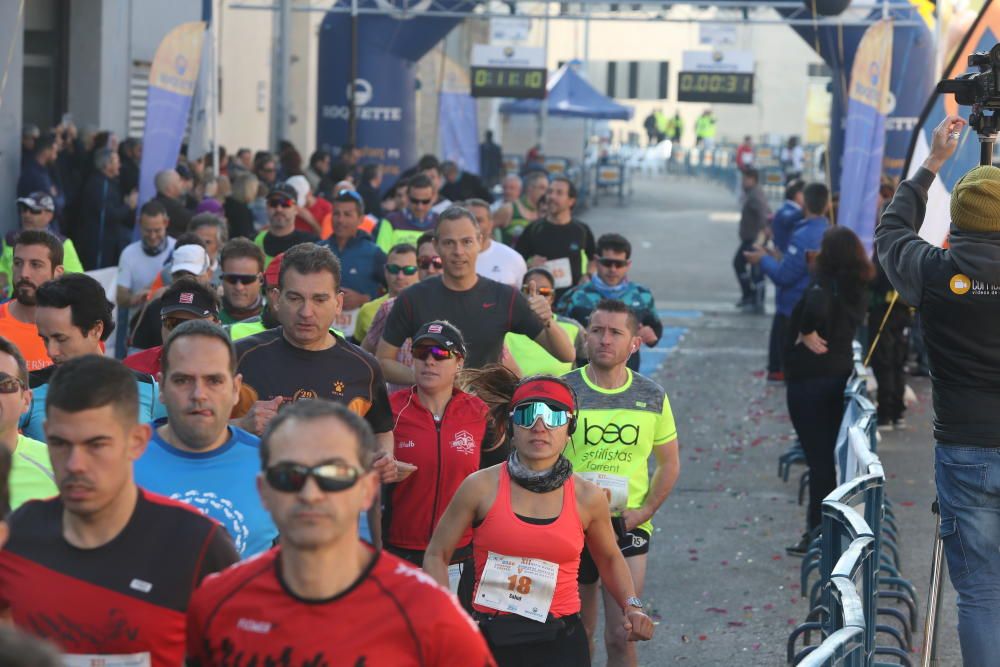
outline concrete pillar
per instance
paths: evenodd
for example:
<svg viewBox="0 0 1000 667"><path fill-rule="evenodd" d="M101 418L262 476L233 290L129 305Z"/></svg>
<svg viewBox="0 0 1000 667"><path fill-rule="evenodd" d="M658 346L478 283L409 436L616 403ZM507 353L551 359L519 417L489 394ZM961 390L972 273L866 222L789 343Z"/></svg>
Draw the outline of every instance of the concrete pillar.
<svg viewBox="0 0 1000 667"><path fill-rule="evenodd" d="M76 0L70 4L69 35L69 69L68 86L69 110L73 113L76 123L81 129L90 126L114 131L121 138L127 131L127 114L129 79L130 6L126 0Z"/></svg>
<svg viewBox="0 0 1000 667"><path fill-rule="evenodd" d="M19 2L0 2L0 79L7 78L0 93L0 234L14 229L17 222L16 207L14 203L20 162L20 142L22 119L23 43L23 17L19 15ZM11 60L7 61L7 53L12 54Z"/></svg>

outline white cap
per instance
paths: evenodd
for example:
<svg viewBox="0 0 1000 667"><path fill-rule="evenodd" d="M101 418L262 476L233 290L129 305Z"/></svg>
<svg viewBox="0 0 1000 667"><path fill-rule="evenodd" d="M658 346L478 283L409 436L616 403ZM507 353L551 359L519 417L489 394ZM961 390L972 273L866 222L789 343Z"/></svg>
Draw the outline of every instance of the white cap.
<svg viewBox="0 0 1000 667"><path fill-rule="evenodd" d="M296 203L300 207L304 207L307 202L307 196L310 191L310 186L308 181L305 176L297 175L286 179L285 183L293 187L298 194Z"/></svg>
<svg viewBox="0 0 1000 667"><path fill-rule="evenodd" d="M180 271L186 271L196 276L200 276L208 270L210 266L210 260L204 248L196 244L188 244L175 249L173 255L170 269L171 275Z"/></svg>

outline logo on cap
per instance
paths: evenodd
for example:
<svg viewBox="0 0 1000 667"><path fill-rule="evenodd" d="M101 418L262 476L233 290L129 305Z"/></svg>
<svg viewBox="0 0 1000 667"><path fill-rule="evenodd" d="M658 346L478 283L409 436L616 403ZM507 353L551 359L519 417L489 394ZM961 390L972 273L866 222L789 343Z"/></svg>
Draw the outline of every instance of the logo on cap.
<svg viewBox="0 0 1000 667"><path fill-rule="evenodd" d="M193 304L194 294L185 292L180 294L179 301L180 304Z"/></svg>
<svg viewBox="0 0 1000 667"><path fill-rule="evenodd" d="M433 324L428 327L428 333L440 334L443 330L442 325L438 324Z"/></svg>

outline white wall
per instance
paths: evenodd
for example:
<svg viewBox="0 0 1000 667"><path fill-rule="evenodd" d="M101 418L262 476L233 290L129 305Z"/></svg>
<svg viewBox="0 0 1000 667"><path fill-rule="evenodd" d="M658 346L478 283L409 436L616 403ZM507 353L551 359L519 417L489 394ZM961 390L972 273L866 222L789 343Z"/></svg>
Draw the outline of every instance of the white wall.
<svg viewBox="0 0 1000 667"><path fill-rule="evenodd" d="M219 117L219 142L232 154L240 147L248 147L254 150L268 148L271 63L274 30L272 12L267 11L231 9L227 7L220 12L219 35L222 111Z"/></svg>

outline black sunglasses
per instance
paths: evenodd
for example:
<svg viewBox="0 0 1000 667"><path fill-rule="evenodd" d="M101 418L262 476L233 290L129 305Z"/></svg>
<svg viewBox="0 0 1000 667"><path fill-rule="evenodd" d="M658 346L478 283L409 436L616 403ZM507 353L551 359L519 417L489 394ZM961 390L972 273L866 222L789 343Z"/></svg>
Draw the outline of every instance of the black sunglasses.
<svg viewBox="0 0 1000 667"><path fill-rule="evenodd" d="M396 275L401 272L407 276L411 276L417 273L418 267L413 265L402 266L395 264L387 264L385 267L388 272L392 275Z"/></svg>
<svg viewBox="0 0 1000 667"><path fill-rule="evenodd" d="M439 257L433 257L429 258L425 257L418 260L418 264L420 269L426 270L433 266L436 269L441 269L443 266L443 260Z"/></svg>
<svg viewBox="0 0 1000 667"><path fill-rule="evenodd" d="M299 492L305 485L308 478L312 477L320 489L325 492L339 492L353 487L364 472L358 468L344 463L325 463L310 467L302 464L287 462L282 462L269 467L265 471L265 478L268 484L274 489L281 492L290 493Z"/></svg>
<svg viewBox="0 0 1000 667"><path fill-rule="evenodd" d="M628 264L628 260L608 258L599 257L597 260L599 264L605 267L621 268L625 268Z"/></svg>
<svg viewBox="0 0 1000 667"><path fill-rule="evenodd" d="M5 374L0 374L0 394L11 394L16 393L24 389L24 383L19 378Z"/></svg>
<svg viewBox="0 0 1000 667"><path fill-rule="evenodd" d="M267 201L267 206L273 208L289 208L293 207L294 203L291 198L282 197L280 198L269 198Z"/></svg>
<svg viewBox="0 0 1000 667"><path fill-rule="evenodd" d="M223 273L221 276L222 280L230 284L234 285L238 283L244 285L248 285L252 284L260 279L260 274L247 274Z"/></svg>
<svg viewBox="0 0 1000 667"><path fill-rule="evenodd" d="M429 205L432 203L432 199L417 199L412 197L408 200L412 203L419 205Z"/></svg>

